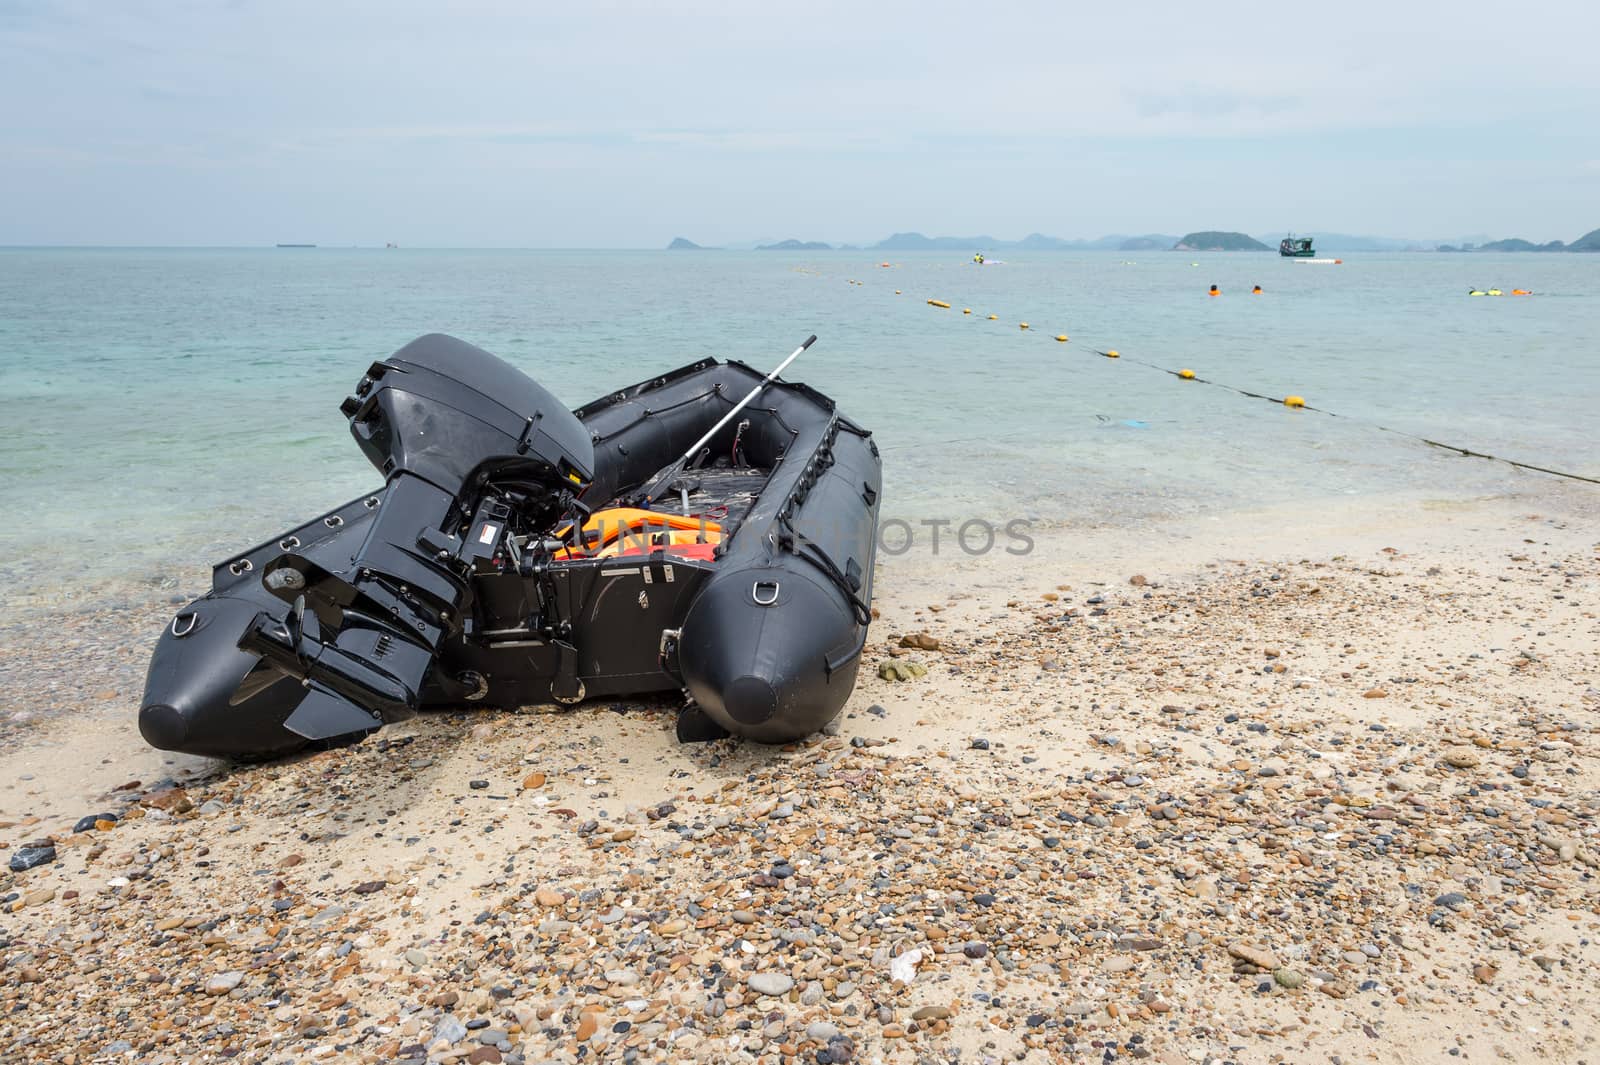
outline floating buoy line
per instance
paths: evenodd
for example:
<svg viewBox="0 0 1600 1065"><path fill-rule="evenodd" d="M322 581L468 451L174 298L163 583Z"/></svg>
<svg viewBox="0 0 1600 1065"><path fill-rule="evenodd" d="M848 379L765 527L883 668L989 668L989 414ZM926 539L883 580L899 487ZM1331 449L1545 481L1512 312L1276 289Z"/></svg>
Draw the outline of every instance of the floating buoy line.
<svg viewBox="0 0 1600 1065"><path fill-rule="evenodd" d="M1593 477L1480 451L1310 405L1303 396L1293 394L1276 397L1199 376L1190 368L1173 369L1136 358L1124 358L1117 349L1090 349L1108 359L1119 359L1186 381L1222 389L1246 398L1262 400L1297 411L1305 411L1368 426L1377 430L1462 456L1502 463L1516 468L1585 483L1600 485L1600 477ZM927 304L936 308L951 309L951 302L928 297ZM1070 340L1066 333L1053 334L1054 341L1066 343ZM1032 333L1029 322L1020 321L1020 332ZM991 435L972 439L994 441L1008 437ZM1212 286L1207 295L1221 295L1216 286ZM988 321L998 321L998 315L991 313L986 316ZM974 316L971 308L963 308L963 316ZM891 445L884 450L895 450L902 446ZM861 285L861 281L851 280L850 284ZM1261 294L1257 285L1253 294ZM896 295L902 294L902 290L894 289ZM1013 435L1035 435L1031 432ZM1489 290L1498 296L1499 290Z"/></svg>

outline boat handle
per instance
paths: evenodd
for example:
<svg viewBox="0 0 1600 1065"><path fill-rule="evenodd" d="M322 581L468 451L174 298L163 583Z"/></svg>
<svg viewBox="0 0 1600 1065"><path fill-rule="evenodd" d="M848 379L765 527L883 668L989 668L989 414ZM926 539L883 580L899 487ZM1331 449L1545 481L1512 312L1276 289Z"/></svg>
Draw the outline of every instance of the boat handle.
<svg viewBox="0 0 1600 1065"><path fill-rule="evenodd" d="M778 581L758 581L753 584L752 593L753 600L757 605L768 606L774 604L778 598L780 586ZM762 598L761 591L765 586L771 589L770 595L766 598Z"/></svg>
<svg viewBox="0 0 1600 1065"><path fill-rule="evenodd" d="M177 638L182 638L188 635L195 629L198 619L197 613L192 611L178 614L173 619L171 626L172 635ZM180 631L179 622L187 619L187 623Z"/></svg>

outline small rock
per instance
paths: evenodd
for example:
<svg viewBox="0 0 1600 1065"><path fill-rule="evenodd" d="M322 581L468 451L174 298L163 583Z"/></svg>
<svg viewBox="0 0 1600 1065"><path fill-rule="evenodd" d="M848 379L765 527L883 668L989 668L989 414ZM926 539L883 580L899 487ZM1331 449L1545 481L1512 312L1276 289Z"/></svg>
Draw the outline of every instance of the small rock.
<svg viewBox="0 0 1600 1065"><path fill-rule="evenodd" d="M786 994L794 987L794 979L785 973L763 971L751 975L748 980L748 985L750 989L760 995L776 997Z"/></svg>
<svg viewBox="0 0 1600 1065"><path fill-rule="evenodd" d="M39 842L26 845L15 851L9 862L9 869L13 872L23 872L54 861L57 856L54 845L48 842Z"/></svg>
<svg viewBox="0 0 1600 1065"><path fill-rule="evenodd" d="M1272 971L1279 968L1279 961L1270 950L1243 943L1233 943L1228 946L1227 951L1230 956L1244 961L1263 971Z"/></svg>
<svg viewBox="0 0 1600 1065"><path fill-rule="evenodd" d="M1498 974L1497 968L1487 965L1480 964L1473 968L1473 974L1475 979L1481 984L1491 984Z"/></svg>
<svg viewBox="0 0 1600 1065"><path fill-rule="evenodd" d="M454 1014L445 1014L439 1021L435 1027L432 1038L436 1040L442 1040L453 1045L466 1037L468 1029Z"/></svg>
<svg viewBox="0 0 1600 1065"><path fill-rule="evenodd" d="M212 976L206 982L203 989L208 996L221 996L227 994L239 986L243 979L244 973L234 970Z"/></svg>
<svg viewBox="0 0 1600 1065"><path fill-rule="evenodd" d="M1305 982L1305 975L1293 968L1279 967L1273 971L1274 979L1280 986L1291 989L1300 988Z"/></svg>
<svg viewBox="0 0 1600 1065"><path fill-rule="evenodd" d="M423 951L416 948L412 948L407 950L404 954L404 958L406 962L416 969L420 969L427 965L428 961L428 955Z"/></svg>
<svg viewBox="0 0 1600 1065"><path fill-rule="evenodd" d="M1481 757L1473 747L1454 747L1445 751L1442 757L1444 762L1448 765L1455 768L1471 768L1479 766L1481 762Z"/></svg>
<svg viewBox="0 0 1600 1065"><path fill-rule="evenodd" d="M82 833L96 830L102 822L115 823L118 819L115 814L105 813L87 815L74 824L73 833Z"/></svg>

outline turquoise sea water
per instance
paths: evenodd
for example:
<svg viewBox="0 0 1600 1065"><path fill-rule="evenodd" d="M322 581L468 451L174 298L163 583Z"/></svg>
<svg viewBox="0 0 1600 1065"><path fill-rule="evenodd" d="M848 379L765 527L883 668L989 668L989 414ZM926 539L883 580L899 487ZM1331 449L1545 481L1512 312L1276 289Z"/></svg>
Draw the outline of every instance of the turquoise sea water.
<svg viewBox="0 0 1600 1065"><path fill-rule="evenodd" d="M0 249L0 575L8 595L89 603L106 588L168 576L188 590L205 586L211 562L377 484L336 408L368 365L424 331L452 332L514 362L572 405L708 354L770 367L812 331L821 339L786 375L818 386L876 434L884 453L888 515L1140 526L1178 516L1423 487L1445 499L1517 490L1541 476L1436 450L1372 429L1377 424L1600 477L1595 411L1600 408L1600 255L1352 255L1340 266L1298 263L1263 254L1016 253L1002 266L974 267L961 255L880 253ZM1275 396L1293 393L1348 418L1294 411L1157 373L1142 360ZM1468 298L1473 287L1532 288L1531 298Z"/></svg>

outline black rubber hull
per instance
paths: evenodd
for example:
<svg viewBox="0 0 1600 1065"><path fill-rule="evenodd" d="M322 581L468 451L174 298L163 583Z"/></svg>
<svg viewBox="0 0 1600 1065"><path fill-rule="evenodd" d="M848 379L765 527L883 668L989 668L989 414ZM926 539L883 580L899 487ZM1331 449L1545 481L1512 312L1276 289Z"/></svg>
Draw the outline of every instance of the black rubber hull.
<svg viewBox="0 0 1600 1065"><path fill-rule="evenodd" d="M647 548L611 557L528 557L528 548L468 557L484 512L507 527L532 530L550 523L553 496L518 488L505 496L520 509L497 513L495 474L511 460L491 453L483 425L517 427L497 411L454 427L458 437L482 445L483 456L428 451L425 468L400 447L405 433L354 421L374 404L346 401L358 440L390 481L385 487L215 567L212 593L178 613L157 641L140 713L140 732L155 747L217 757L273 758L319 740L343 740L433 706L516 706L658 692L685 692L705 717L733 735L780 744L816 731L837 715L851 693L867 632L881 481L879 454L868 433L836 413L832 401L804 386L775 382L716 437L683 477L685 487L749 481L755 496L739 500L714 555ZM584 476L583 502L593 508L627 497L686 450L761 379L744 365L706 360L618 392L572 412L592 444L592 462L555 413L539 413L562 458L535 471L551 484ZM452 409L468 409L475 374L491 392L548 395L508 365L474 348L458 380L439 385ZM445 366L466 346L450 338L425 338L404 349L418 365ZM425 372L408 370L378 381L399 380L412 407Z"/></svg>

